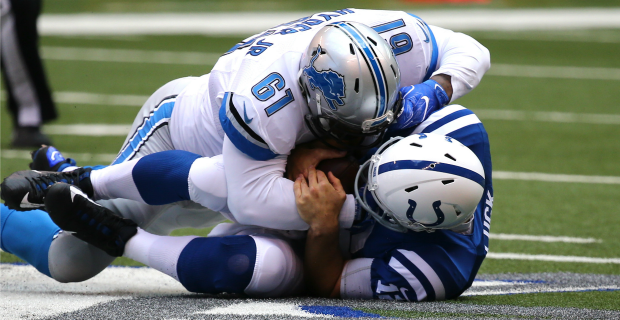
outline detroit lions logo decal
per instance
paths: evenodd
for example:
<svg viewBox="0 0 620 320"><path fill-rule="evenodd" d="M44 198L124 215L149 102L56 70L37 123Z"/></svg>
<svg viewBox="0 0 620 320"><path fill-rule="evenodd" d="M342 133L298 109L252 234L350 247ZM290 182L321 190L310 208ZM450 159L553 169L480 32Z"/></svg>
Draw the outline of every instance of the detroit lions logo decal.
<svg viewBox="0 0 620 320"><path fill-rule="evenodd" d="M331 69L319 71L314 67L314 63L320 55L322 51L321 46L319 45L315 54L311 60L309 66L303 68L303 72L307 77L313 90L319 89L332 110L337 110L337 106L342 106L345 102L341 99L345 97L345 86L344 77Z"/></svg>

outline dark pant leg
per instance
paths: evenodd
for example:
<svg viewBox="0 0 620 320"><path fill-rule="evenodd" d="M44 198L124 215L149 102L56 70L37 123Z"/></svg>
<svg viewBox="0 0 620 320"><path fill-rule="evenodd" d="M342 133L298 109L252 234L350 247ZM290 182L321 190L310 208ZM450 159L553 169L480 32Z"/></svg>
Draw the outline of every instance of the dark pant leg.
<svg viewBox="0 0 620 320"><path fill-rule="evenodd" d="M3 32L2 46L6 46L2 50L2 65L6 88L9 96L7 100L11 112L17 121L18 110L25 103L38 106L40 113L40 120L32 120L27 126L39 126L43 122L57 118L57 113L52 98L38 48L37 20L41 10L41 0L10 0L10 12L3 16L3 28L8 21L13 23L12 28L7 28L11 33ZM14 72L7 72L7 67L18 71ZM5 39L13 36L13 40Z"/></svg>

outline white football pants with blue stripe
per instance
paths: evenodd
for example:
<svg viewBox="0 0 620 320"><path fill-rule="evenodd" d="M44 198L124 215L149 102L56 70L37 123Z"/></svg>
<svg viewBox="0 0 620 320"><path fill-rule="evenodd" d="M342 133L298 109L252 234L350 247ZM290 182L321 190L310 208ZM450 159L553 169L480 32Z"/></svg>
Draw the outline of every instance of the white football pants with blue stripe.
<svg viewBox="0 0 620 320"><path fill-rule="evenodd" d="M220 227L217 236L222 237L237 234L251 235L256 247L256 256L251 281L244 290L247 294L265 296L289 294L297 291L301 283L301 263L285 240L273 235L265 236L262 229L256 229L252 232ZM174 99L194 78L188 77L172 81L158 89L147 101L137 115L115 163L119 163L140 158L146 155L174 149L168 126ZM226 220L222 215L190 201L182 201L164 205L150 205L127 199L99 200L98 202L119 215L134 221L143 229L151 233L141 232L144 237L137 239L154 239L160 235L167 235L173 230L181 228L207 228ZM44 260L48 260L49 271L44 273L61 282L77 282L86 280L98 274L115 259L102 251L66 233L61 232L54 235L54 241L50 238L42 241L51 241L47 255ZM144 248L144 255L138 254L130 257L148 265L168 271L162 271L178 280L176 262L179 257L167 253L163 259L155 258L161 255L148 254L156 248L170 248L162 243L169 243L178 249L183 249L183 240L175 237L164 237L155 242L159 245L152 247L144 245L150 241L133 241L133 248ZM204 170L215 170L212 176L224 179L222 162L213 157L213 166L207 166ZM213 184L221 186L225 181L219 182L213 180ZM26 223L22 229L28 230ZM181 250L173 251L181 254Z"/></svg>

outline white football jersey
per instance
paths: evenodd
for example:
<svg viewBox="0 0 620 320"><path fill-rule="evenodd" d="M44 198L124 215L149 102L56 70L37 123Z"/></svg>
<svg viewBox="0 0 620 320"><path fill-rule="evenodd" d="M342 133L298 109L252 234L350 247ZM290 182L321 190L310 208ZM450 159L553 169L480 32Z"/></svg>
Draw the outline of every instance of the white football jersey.
<svg viewBox="0 0 620 320"><path fill-rule="evenodd" d="M401 72L401 86L417 84L428 79L437 68L439 51L433 33L426 23L418 17L404 12L354 9L345 9L337 11L319 13L277 26L247 39L233 47L220 58L208 77L201 77L202 84L191 86L177 98L173 119L182 112L181 120L177 130L171 126L175 147L209 156L214 151L212 138L221 141L225 132L238 149L257 160L266 160L281 155L288 155L295 145L314 139L304 122L304 116L308 111L307 103L303 97L298 82L301 58L312 38L320 28L330 23L341 21L351 21L360 22L374 28L391 46L396 56ZM197 125L199 121L205 121L204 126ZM203 145L189 145L187 141ZM207 136L202 128L208 128Z"/></svg>

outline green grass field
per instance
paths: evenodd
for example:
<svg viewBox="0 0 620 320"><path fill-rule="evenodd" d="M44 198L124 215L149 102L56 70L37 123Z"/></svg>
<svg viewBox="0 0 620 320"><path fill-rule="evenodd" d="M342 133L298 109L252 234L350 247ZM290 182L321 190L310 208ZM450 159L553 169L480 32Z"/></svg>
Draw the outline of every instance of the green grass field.
<svg viewBox="0 0 620 320"><path fill-rule="evenodd" d="M620 259L619 224L620 184L525 181L496 179L491 233L543 236L560 236L599 239L593 243L573 243L491 239L490 252L610 258ZM489 134L495 171L620 177L620 124L513 120L501 120L480 116ZM574 114L578 119L594 113L617 119L620 115L617 96L620 80L559 78L552 74L547 78L520 76L497 76L490 72L475 91L455 102L476 111L517 111L532 114L539 112L558 112ZM607 30L503 32L491 31L469 33L490 50L493 64L520 66L605 68L620 73L620 29ZM45 60L48 75L54 92L81 92L112 95L148 95L169 80L190 75L198 76L209 72L212 65L194 65L104 62L63 61ZM70 47L222 53L241 39L232 37L182 36L46 37L41 38L41 47ZM556 306L620 310L620 291L603 292L557 293L461 298L454 303L489 304L502 304L524 306ZM620 275L620 264L487 259L480 270L481 274L508 273L570 272ZM130 124L140 106L119 106L58 103L60 118L52 124ZM123 136L100 137L52 135L56 147L65 153L115 154L124 140ZM65 1L47 4L46 13L76 12L143 11L149 2ZM158 10L171 6L177 11L187 11L193 8L216 10L230 10L230 1L183 1L176 3L160 1ZM322 6L329 9L332 5L364 7L370 1L329 1L328 5L320 1L312 5L286 5L284 10L312 10ZM10 158L3 155L1 162L2 177L27 168L28 161L21 158ZM560 1L493 1L489 7L557 6ZM1 149L9 149L11 126L3 99L1 113ZM619 1L588 1L589 6L615 6ZM175 234L207 234L206 230L178 230ZM243 1L242 9L259 9L254 2ZM16 261L15 256L2 252L2 262ZM267 10L272 10L285 1L269 1ZM580 6L581 1L566 1L565 6ZM384 6L398 6L397 1L387 1ZM81 161L78 165L94 165L95 161ZM117 259L116 264L132 264L127 260Z"/></svg>

